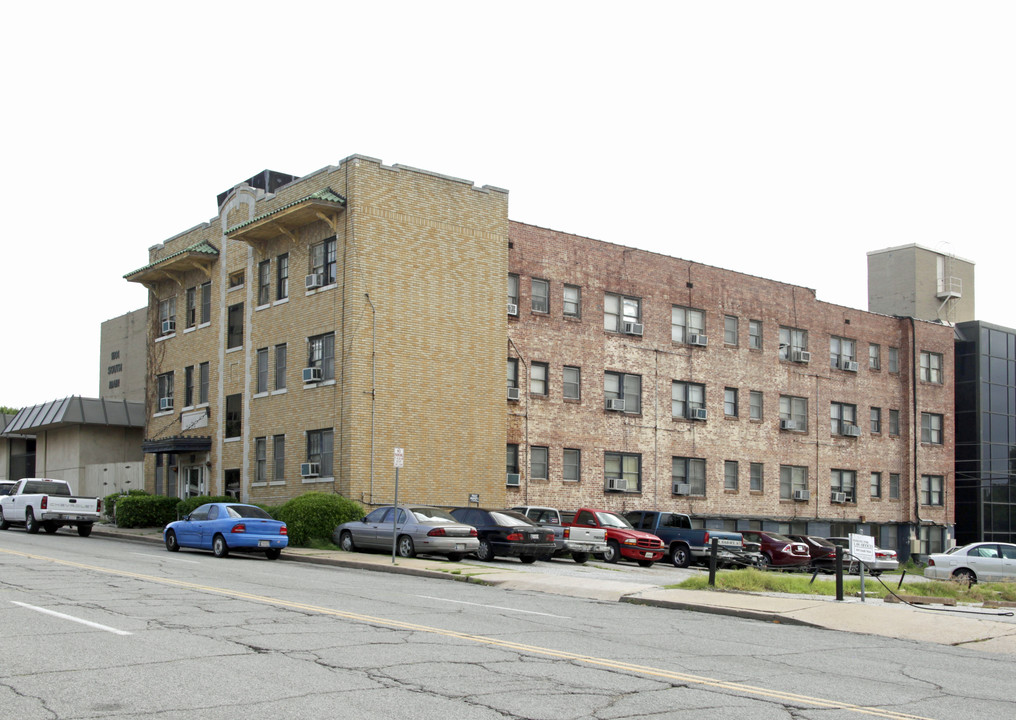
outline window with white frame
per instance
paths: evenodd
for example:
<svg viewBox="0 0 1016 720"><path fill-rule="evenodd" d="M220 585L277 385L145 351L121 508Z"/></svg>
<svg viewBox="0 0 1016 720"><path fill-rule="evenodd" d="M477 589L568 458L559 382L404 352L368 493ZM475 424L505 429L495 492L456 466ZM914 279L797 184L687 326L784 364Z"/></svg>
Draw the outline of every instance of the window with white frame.
<svg viewBox="0 0 1016 720"><path fill-rule="evenodd" d="M836 336L830 336L830 366L833 368L844 369L848 369L848 363L852 363L856 362L856 341L852 339L844 338Z"/></svg>
<svg viewBox="0 0 1016 720"><path fill-rule="evenodd" d="M724 317L724 343L728 345L738 346L739 337L738 328L738 317L728 315Z"/></svg>
<svg viewBox="0 0 1016 720"><path fill-rule="evenodd" d="M678 494L678 485L688 484L689 488L688 494L692 496L706 496L705 466L707 462L702 458L680 457L672 457L672 494Z"/></svg>
<svg viewBox="0 0 1016 720"><path fill-rule="evenodd" d="M273 461L274 467L272 480L276 481L283 481L285 477L285 435L275 435L273 438Z"/></svg>
<svg viewBox="0 0 1016 720"><path fill-rule="evenodd" d="M871 472L870 487L870 493L872 498L882 498L882 472L873 471Z"/></svg>
<svg viewBox="0 0 1016 720"><path fill-rule="evenodd" d="M200 286L200 324L203 325L210 322L211 290L211 282L206 282Z"/></svg>
<svg viewBox="0 0 1016 720"><path fill-rule="evenodd" d="M319 477L333 477L333 454L334 434L332 428L307 431L307 462L319 464Z"/></svg>
<svg viewBox="0 0 1016 720"><path fill-rule="evenodd" d="M566 399L579 400L581 389L581 372L580 368L572 366L563 366L563 397Z"/></svg>
<svg viewBox="0 0 1016 720"><path fill-rule="evenodd" d="M199 404L207 404L209 401L209 384L210 362L199 363L198 400Z"/></svg>
<svg viewBox="0 0 1016 720"><path fill-rule="evenodd" d="M869 350L869 369L874 370L881 370L881 349L879 344L869 344L868 348Z"/></svg>
<svg viewBox="0 0 1016 720"><path fill-rule="evenodd" d="M737 417L739 413L738 402L738 388L728 388L724 389L724 413L726 417Z"/></svg>
<svg viewBox="0 0 1016 720"><path fill-rule="evenodd" d="M271 260L265 260L259 263L258 270L258 297L257 302L258 306L264 306L270 304L271 300Z"/></svg>
<svg viewBox="0 0 1016 720"><path fill-rule="evenodd" d="M336 255L337 246L335 237L331 237L310 247L310 272L319 276L322 286L334 284L337 278L336 270L337 266Z"/></svg>
<svg viewBox="0 0 1016 720"><path fill-rule="evenodd" d="M942 370L943 356L937 353L922 351L920 354L920 377L921 381L940 384L942 383Z"/></svg>
<svg viewBox="0 0 1016 720"><path fill-rule="evenodd" d="M807 352L808 348L808 331L795 328L781 326L779 329L779 358L785 360L794 360L801 357L800 353Z"/></svg>
<svg viewBox="0 0 1016 720"><path fill-rule="evenodd" d="M176 296L159 301L159 335L163 336L175 333L176 311Z"/></svg>
<svg viewBox="0 0 1016 720"><path fill-rule="evenodd" d="M543 362L532 362L530 365L530 394L538 396L547 396L549 392L548 385L549 367L547 363Z"/></svg>
<svg viewBox="0 0 1016 720"><path fill-rule="evenodd" d="M255 476L254 481L258 483L267 483L267 437L257 437L255 440Z"/></svg>
<svg viewBox="0 0 1016 720"><path fill-rule="evenodd" d="M753 462L750 465L750 492L763 492L764 488L764 467L763 463Z"/></svg>
<svg viewBox="0 0 1016 720"><path fill-rule="evenodd" d="M334 380L335 363L334 348L334 332L308 337L308 368L320 368L322 381Z"/></svg>
<svg viewBox="0 0 1016 720"><path fill-rule="evenodd" d="M934 526L919 526L917 536L918 540L919 554L925 555L944 552L944 544L945 528Z"/></svg>
<svg viewBox="0 0 1016 720"><path fill-rule="evenodd" d="M626 323L639 323L641 316L641 300L637 298L608 293L604 294L604 329L611 332L623 332Z"/></svg>
<svg viewBox="0 0 1016 720"><path fill-rule="evenodd" d="M563 313L565 317L577 318L581 316L581 288L578 286L565 284L563 288Z"/></svg>
<svg viewBox="0 0 1016 720"><path fill-rule="evenodd" d="M789 429L803 432L808 430L808 398L782 395L780 398L780 415L781 425Z"/></svg>
<svg viewBox="0 0 1016 720"><path fill-rule="evenodd" d="M749 348L755 350L761 350L763 346L763 325L761 320L749 320Z"/></svg>
<svg viewBox="0 0 1016 720"><path fill-rule="evenodd" d="M515 274L508 274L507 299L508 304L513 305L517 307L519 303L519 276Z"/></svg>
<svg viewBox="0 0 1016 720"><path fill-rule="evenodd" d="M739 469L739 463L736 461L728 461L724 461L724 490L735 491L738 491Z"/></svg>
<svg viewBox="0 0 1016 720"><path fill-rule="evenodd" d="M161 411L172 410L174 406L174 372L171 371L157 376L157 382L158 404L155 411Z"/></svg>
<svg viewBox="0 0 1016 720"><path fill-rule="evenodd" d="M705 314L703 310L679 306L672 306L672 341L680 343L691 343L690 335L705 336Z"/></svg>
<svg viewBox="0 0 1016 720"><path fill-rule="evenodd" d="M518 370L519 362L517 358L508 358L507 363L507 389L511 390L519 387L518 384Z"/></svg>
<svg viewBox="0 0 1016 720"><path fill-rule="evenodd" d="M530 479L548 480L549 449L544 446L532 446L530 449Z"/></svg>
<svg viewBox="0 0 1016 720"><path fill-rule="evenodd" d="M566 482L579 482L581 478L581 450L573 448L564 448L562 460L562 479Z"/></svg>
<svg viewBox="0 0 1016 720"><path fill-rule="evenodd" d="M268 348L259 348L256 353L256 362L257 368L255 393L268 393L269 373L269 352Z"/></svg>
<svg viewBox="0 0 1016 720"><path fill-rule="evenodd" d="M851 433L851 429L857 427L856 418L856 405L837 402L830 402L831 433L835 435L846 435Z"/></svg>
<svg viewBox="0 0 1016 720"><path fill-rule="evenodd" d="M679 381L672 381L672 418L692 419L697 416L696 410L705 410L705 385L701 384Z"/></svg>
<svg viewBox="0 0 1016 720"><path fill-rule="evenodd" d="M641 454L613 452L604 452L604 468L605 490L612 491L635 492L641 492Z"/></svg>
<svg viewBox="0 0 1016 720"><path fill-rule="evenodd" d="M856 503L856 471L840 469L831 469L830 482L831 491L843 493L845 497L845 503Z"/></svg>
<svg viewBox="0 0 1016 720"><path fill-rule="evenodd" d="M877 407L870 407L870 432L873 434L880 434L882 425L881 414L881 408Z"/></svg>
<svg viewBox="0 0 1016 720"><path fill-rule="evenodd" d="M288 353L287 344L283 343L275 346L275 374L274 376L275 390L282 390L286 388L287 355Z"/></svg>
<svg viewBox="0 0 1016 720"><path fill-rule="evenodd" d="M929 444L942 444L943 438L942 432L943 426L943 415L939 414L921 412L921 442Z"/></svg>
<svg viewBox="0 0 1016 720"><path fill-rule="evenodd" d="M800 466L780 465L780 499L785 500L789 500L794 499L796 493L804 493L808 492L808 468L805 466Z"/></svg>
<svg viewBox="0 0 1016 720"><path fill-rule="evenodd" d="M641 376L607 371L604 375L604 395L606 400L623 400L625 413L641 413Z"/></svg>
<svg viewBox="0 0 1016 720"><path fill-rule="evenodd" d="M531 281L531 305L533 312L544 313L549 313L549 282L543 279L533 278Z"/></svg>
<svg viewBox="0 0 1016 720"><path fill-rule="evenodd" d="M750 420L763 420L763 393L760 391L750 391L749 396Z"/></svg>
<svg viewBox="0 0 1016 720"><path fill-rule="evenodd" d="M939 506L943 505L944 488L944 477L940 475L922 475L921 480L921 504L931 506Z"/></svg>

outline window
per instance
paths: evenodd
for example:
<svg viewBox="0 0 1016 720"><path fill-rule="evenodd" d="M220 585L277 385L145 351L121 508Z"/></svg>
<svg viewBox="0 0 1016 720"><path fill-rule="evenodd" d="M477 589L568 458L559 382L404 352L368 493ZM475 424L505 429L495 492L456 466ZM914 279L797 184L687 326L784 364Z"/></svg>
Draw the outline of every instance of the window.
<svg viewBox="0 0 1016 720"><path fill-rule="evenodd" d="M245 283L245 272L243 270L231 273L228 277L228 288L230 289L242 287Z"/></svg>
<svg viewBox="0 0 1016 720"><path fill-rule="evenodd" d="M225 438L236 438L241 436L242 432L242 395L238 394L226 396L225 433Z"/></svg>
<svg viewBox="0 0 1016 720"><path fill-rule="evenodd" d="M734 491L738 490L738 461L724 461L724 489Z"/></svg>
<svg viewBox="0 0 1016 720"><path fill-rule="evenodd" d="M580 368L571 366L564 366L563 371L563 397L566 399L572 399L576 400L580 399Z"/></svg>
<svg viewBox="0 0 1016 720"><path fill-rule="evenodd" d="M942 383L942 365L943 355L936 353L922 351L920 354L920 378L922 381L940 384Z"/></svg>
<svg viewBox="0 0 1016 720"><path fill-rule="evenodd" d="M198 400L199 404L207 404L209 400L209 379L210 365L207 361L199 365L199 396Z"/></svg>
<svg viewBox="0 0 1016 720"><path fill-rule="evenodd" d="M835 435L851 435L857 426L856 421L856 405L833 402L830 405L831 433Z"/></svg>
<svg viewBox="0 0 1016 720"><path fill-rule="evenodd" d="M544 362L533 362L530 366L530 393L533 395L544 396L548 396L548 364Z"/></svg>
<svg viewBox="0 0 1016 720"><path fill-rule="evenodd" d="M780 499L787 500L793 499L795 492L808 492L808 468L804 466L798 466L780 465Z"/></svg>
<svg viewBox="0 0 1016 720"><path fill-rule="evenodd" d="M830 366L833 368L848 369L850 363L856 362L856 341L851 339L843 338L835 336L830 336Z"/></svg>
<svg viewBox="0 0 1016 720"><path fill-rule="evenodd" d="M264 306L270 304L271 298L270 290L271 272L271 260L266 260L259 263L258 270L258 306Z"/></svg>
<svg viewBox="0 0 1016 720"><path fill-rule="evenodd" d="M851 470L832 469L830 483L831 491L836 492L842 492L845 496L845 502L850 503L856 503L856 472Z"/></svg>
<svg viewBox="0 0 1016 720"><path fill-rule="evenodd" d="M870 493L872 498L882 498L882 472L871 472Z"/></svg>
<svg viewBox="0 0 1016 720"><path fill-rule="evenodd" d="M605 400L623 400L625 413L641 413L641 376L612 372L605 372L604 385Z"/></svg>
<svg viewBox="0 0 1016 720"><path fill-rule="evenodd" d="M730 315L724 317L724 343L727 345L738 345L738 318L735 316L728 316Z"/></svg>
<svg viewBox="0 0 1016 720"><path fill-rule="evenodd" d="M517 307L519 303L519 276L514 274L509 274L508 278L507 299L507 303Z"/></svg>
<svg viewBox="0 0 1016 720"><path fill-rule="evenodd" d="M157 381L158 403L156 411L172 410L174 403L174 372L169 372L157 375Z"/></svg>
<svg viewBox="0 0 1016 720"><path fill-rule="evenodd" d="M336 238L332 237L312 246L310 250L310 258L311 274L316 274L320 276L322 287L336 283Z"/></svg>
<svg viewBox="0 0 1016 720"><path fill-rule="evenodd" d="M286 388L287 354L287 344L280 344L275 346L275 390L282 390Z"/></svg>
<svg viewBox="0 0 1016 720"><path fill-rule="evenodd" d="M519 446L516 444L507 444L506 451L506 472L509 474L519 474L519 466L518 462L519 452Z"/></svg>
<svg viewBox="0 0 1016 720"><path fill-rule="evenodd" d="M918 531L919 554L927 555L934 553L941 553L944 549L944 527L919 526Z"/></svg>
<svg viewBox="0 0 1016 720"><path fill-rule="evenodd" d="M869 344L869 369L874 370L880 370L881 366L881 360L880 345L874 344Z"/></svg>
<svg viewBox="0 0 1016 720"><path fill-rule="evenodd" d="M321 377L323 381L334 380L334 332L308 338L308 368L316 367L321 369Z"/></svg>
<svg viewBox="0 0 1016 720"><path fill-rule="evenodd" d="M573 285L564 285L563 294L563 313L565 317L570 317L577 318L581 316L581 288Z"/></svg>
<svg viewBox="0 0 1016 720"><path fill-rule="evenodd" d="M190 407L193 405L194 395L194 366L187 366L185 369L185 407Z"/></svg>
<svg viewBox="0 0 1016 720"><path fill-rule="evenodd" d="M289 256L287 252L278 256L276 266L276 300L282 300L288 298L289 292Z"/></svg>
<svg viewBox="0 0 1016 720"><path fill-rule="evenodd" d="M532 293L531 296L531 305L533 312L545 313L549 313L549 282L542 279L533 278L531 282Z"/></svg>
<svg viewBox="0 0 1016 720"><path fill-rule="evenodd" d="M333 431L331 428L307 431L307 463L319 463L319 477L333 477Z"/></svg>
<svg viewBox="0 0 1016 720"><path fill-rule="evenodd" d="M870 410L870 432L873 434L877 434L881 433L881 408L873 407Z"/></svg>
<svg viewBox="0 0 1016 720"><path fill-rule="evenodd" d="M201 309L200 322L202 325L210 322L211 288L211 282L207 282L201 285Z"/></svg>
<svg viewBox="0 0 1016 720"><path fill-rule="evenodd" d="M808 428L808 402L807 398L788 396L780 396L780 413L781 427L798 431L806 432Z"/></svg>
<svg viewBox="0 0 1016 720"><path fill-rule="evenodd" d="M176 296L160 301L159 306L159 324L158 328L160 337L175 333Z"/></svg>
<svg viewBox="0 0 1016 720"><path fill-rule="evenodd" d="M268 348L262 348L257 350L256 359L257 364L256 387L255 393L268 393L269 371L269 359Z"/></svg>
<svg viewBox="0 0 1016 720"><path fill-rule="evenodd" d="M750 465L750 491L755 492L760 492L764 491L763 474L764 467L762 463L752 462Z"/></svg>
<svg viewBox="0 0 1016 720"><path fill-rule="evenodd" d="M267 437L259 437L255 439L255 482L262 483L267 483Z"/></svg>
<svg viewBox="0 0 1016 720"><path fill-rule="evenodd" d="M943 491L944 481L943 476L937 475L922 475L921 480L921 505L938 506L943 505Z"/></svg>
<svg viewBox="0 0 1016 720"><path fill-rule="evenodd" d="M899 373L899 349L894 347L888 347L888 369L890 373Z"/></svg>
<svg viewBox="0 0 1016 720"><path fill-rule="evenodd" d="M692 335L705 337L705 311L678 306L672 306L672 341L680 343L690 343Z"/></svg>
<svg viewBox="0 0 1016 720"><path fill-rule="evenodd" d="M549 451L547 447L537 446L532 446L530 452L530 460L531 464L530 475L530 479L540 479L544 480L548 479Z"/></svg>
<svg viewBox="0 0 1016 720"><path fill-rule="evenodd" d="M579 482L581 478L581 451L578 449L564 448L563 453L562 476L564 481L569 482Z"/></svg>
<svg viewBox="0 0 1016 720"><path fill-rule="evenodd" d="M518 358L508 358L507 363L507 388L510 389L518 388Z"/></svg>
<svg viewBox="0 0 1016 720"><path fill-rule="evenodd" d="M676 418L691 419L697 415L697 410L705 410L705 385L693 383L674 381L672 385L672 417Z"/></svg>
<svg viewBox="0 0 1016 720"><path fill-rule="evenodd" d="M943 415L930 413L921 413L921 442L931 444L942 444L943 438L942 431L943 419Z"/></svg>
<svg viewBox="0 0 1016 720"><path fill-rule="evenodd" d="M196 287L191 287L186 290L186 297L185 301L186 305L186 314L185 318L186 328L195 327L197 318L196 313Z"/></svg>
<svg viewBox="0 0 1016 720"><path fill-rule="evenodd" d="M749 400L750 420L763 420L763 393L760 391L750 391L749 396Z"/></svg>
<svg viewBox="0 0 1016 720"><path fill-rule="evenodd" d="M762 321L758 320L749 320L749 349L761 350L763 346L762 327Z"/></svg>
<svg viewBox="0 0 1016 720"><path fill-rule="evenodd" d="M724 413L726 417L738 417L738 389L734 388L725 388L724 393Z"/></svg>
<svg viewBox="0 0 1016 720"><path fill-rule="evenodd" d="M889 500L900 500L900 473L889 473Z"/></svg>
<svg viewBox="0 0 1016 720"><path fill-rule="evenodd" d="M605 490L631 492L641 492L641 456L637 454L609 452L604 452L604 461Z"/></svg>
<svg viewBox="0 0 1016 720"><path fill-rule="evenodd" d="M689 484L689 495L696 496L706 496L705 469L705 459L684 457L672 457L672 494L678 494L678 484Z"/></svg>
<svg viewBox="0 0 1016 720"><path fill-rule="evenodd" d="M900 432L899 410L891 409L889 411L889 434L892 436L898 436Z"/></svg>
<svg viewBox="0 0 1016 720"><path fill-rule="evenodd" d="M244 335L243 312L244 307L242 302L228 307L228 325L227 348L242 347Z"/></svg>
<svg viewBox="0 0 1016 720"><path fill-rule="evenodd" d="M641 315L640 310L641 301L637 298L621 296L614 294L604 294L604 329L611 332L623 332L625 323L639 323Z"/></svg>
<svg viewBox="0 0 1016 720"><path fill-rule="evenodd" d="M283 481L285 477L285 435L275 435L273 438L273 460L274 464L273 477L273 481Z"/></svg>
<svg viewBox="0 0 1016 720"><path fill-rule="evenodd" d="M786 327L781 326L779 330L779 358L785 360L793 360L800 357L800 353L807 352L808 348L808 335L807 331L794 328Z"/></svg>

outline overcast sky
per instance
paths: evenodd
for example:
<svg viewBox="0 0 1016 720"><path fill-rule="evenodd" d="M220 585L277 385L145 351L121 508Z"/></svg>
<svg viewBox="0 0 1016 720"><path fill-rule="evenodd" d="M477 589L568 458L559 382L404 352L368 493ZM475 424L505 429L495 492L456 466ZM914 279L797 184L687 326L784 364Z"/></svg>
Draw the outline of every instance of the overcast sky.
<svg viewBox="0 0 1016 720"><path fill-rule="evenodd" d="M99 396L99 324L146 304L146 290L121 276L148 263L147 248L214 216L217 194L266 168L301 176L355 153L507 188L512 219L815 288L820 300L865 309L867 251L916 242L975 262L978 319L1016 328L1016 307L1007 287L1013 283L1016 180L1016 2L518 2L261 2L86 3L55 1L6 7L0 52L4 67L2 131L3 311L0 315L0 405L20 407L73 395Z"/></svg>

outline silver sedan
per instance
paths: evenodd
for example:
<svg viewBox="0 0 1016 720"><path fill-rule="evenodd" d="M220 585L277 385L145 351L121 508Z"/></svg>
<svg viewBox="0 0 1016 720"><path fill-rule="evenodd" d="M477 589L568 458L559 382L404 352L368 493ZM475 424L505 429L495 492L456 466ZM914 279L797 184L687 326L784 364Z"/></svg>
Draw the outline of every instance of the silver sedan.
<svg viewBox="0 0 1016 720"><path fill-rule="evenodd" d="M1016 580L1016 545L1008 543L990 542L979 542L960 547L955 547L943 553L929 555L928 564L923 573L926 578L932 579L955 580L969 585L980 581L991 582Z"/></svg>
<svg viewBox="0 0 1016 720"><path fill-rule="evenodd" d="M396 549L399 556L410 558L418 553L446 555L450 561L460 561L465 554L477 551L479 544L476 528L461 523L444 510L432 506L408 506L399 506L399 510L396 529L393 506L379 507L360 520L343 523L333 533L333 541L345 551L392 549L393 531L397 539Z"/></svg>

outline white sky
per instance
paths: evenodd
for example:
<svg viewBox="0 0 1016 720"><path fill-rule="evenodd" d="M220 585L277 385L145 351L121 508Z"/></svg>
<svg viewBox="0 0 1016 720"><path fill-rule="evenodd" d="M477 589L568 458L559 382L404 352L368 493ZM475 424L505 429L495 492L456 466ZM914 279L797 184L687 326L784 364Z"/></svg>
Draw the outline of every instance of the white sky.
<svg viewBox="0 0 1016 720"><path fill-rule="evenodd" d="M216 194L266 168L301 176L357 153L509 189L512 219L810 287L825 301L866 309L866 251L917 242L976 262L977 318L1016 328L1016 309L1008 292L1014 265L1016 158L1016 2L552 2L262 2L55 2L14 4L5 9L0 54L4 68L2 129L3 311L0 315L0 405L19 407L77 394L97 397L102 363L98 353L100 322L146 305L146 290L121 276L148 263L147 248L214 216Z"/></svg>

